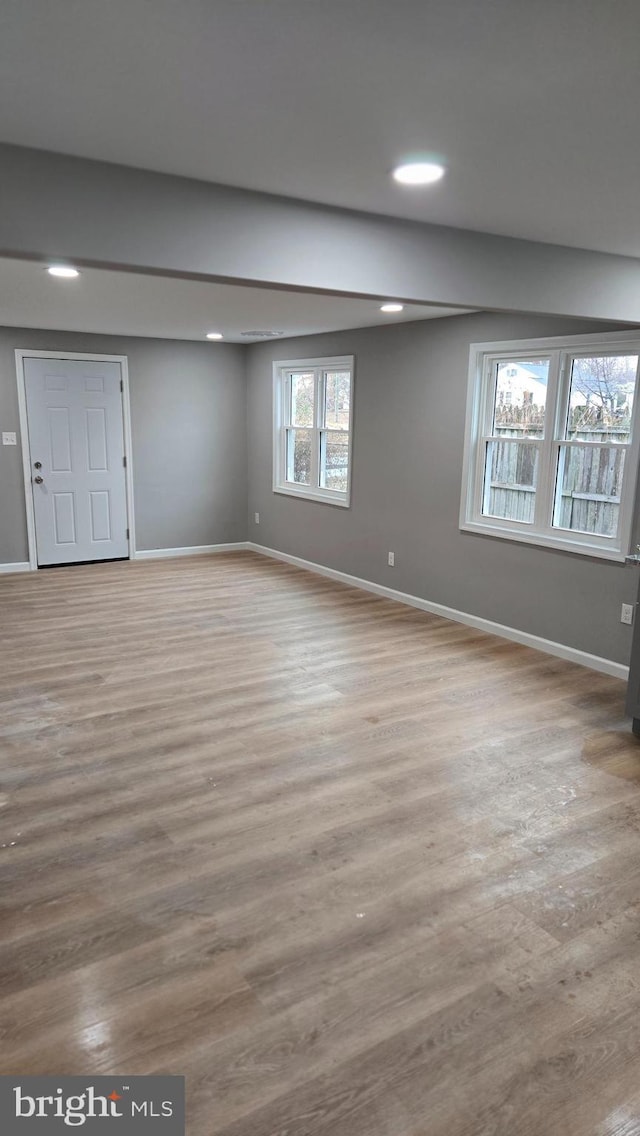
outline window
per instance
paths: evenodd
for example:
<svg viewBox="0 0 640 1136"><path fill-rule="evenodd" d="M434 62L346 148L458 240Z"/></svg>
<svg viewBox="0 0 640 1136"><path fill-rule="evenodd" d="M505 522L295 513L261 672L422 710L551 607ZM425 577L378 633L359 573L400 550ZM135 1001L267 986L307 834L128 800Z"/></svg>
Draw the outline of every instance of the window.
<svg viewBox="0 0 640 1136"><path fill-rule="evenodd" d="M352 425L353 373L353 356L348 357L274 362L274 491L344 506L349 506Z"/></svg>
<svg viewBox="0 0 640 1136"><path fill-rule="evenodd" d="M630 543L640 430L637 405L640 340L626 333L605 335L529 341L522 343L475 344L471 348L463 483L460 525L462 529L623 561Z"/></svg>

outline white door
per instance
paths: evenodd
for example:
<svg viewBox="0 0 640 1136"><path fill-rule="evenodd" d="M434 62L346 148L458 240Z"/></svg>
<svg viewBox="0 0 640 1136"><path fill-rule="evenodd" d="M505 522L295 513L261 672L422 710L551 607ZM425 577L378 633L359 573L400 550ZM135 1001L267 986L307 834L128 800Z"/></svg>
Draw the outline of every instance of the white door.
<svg viewBox="0 0 640 1136"><path fill-rule="evenodd" d="M45 565L129 557L123 418L120 365L116 362L34 358L24 358L24 366L29 442L38 564Z"/></svg>

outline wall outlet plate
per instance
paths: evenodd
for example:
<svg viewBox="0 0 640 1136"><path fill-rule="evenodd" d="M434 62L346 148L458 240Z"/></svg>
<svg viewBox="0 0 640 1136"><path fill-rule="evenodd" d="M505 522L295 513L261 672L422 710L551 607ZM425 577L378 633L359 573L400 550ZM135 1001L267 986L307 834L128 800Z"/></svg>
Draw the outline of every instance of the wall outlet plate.
<svg viewBox="0 0 640 1136"><path fill-rule="evenodd" d="M259 512L255 512L254 515L254 521L257 526L260 522L260 516Z"/></svg>
<svg viewBox="0 0 640 1136"><path fill-rule="evenodd" d="M624 624L631 625L633 622L634 605L622 603L621 608L621 612L620 621Z"/></svg>
<svg viewBox="0 0 640 1136"><path fill-rule="evenodd" d="M388 565L390 566L394 566L395 562L395 556L394 552L390 551L388 553Z"/></svg>
<svg viewBox="0 0 640 1136"><path fill-rule="evenodd" d="M2 431L2 446L13 446L17 445L17 435L15 431Z"/></svg>

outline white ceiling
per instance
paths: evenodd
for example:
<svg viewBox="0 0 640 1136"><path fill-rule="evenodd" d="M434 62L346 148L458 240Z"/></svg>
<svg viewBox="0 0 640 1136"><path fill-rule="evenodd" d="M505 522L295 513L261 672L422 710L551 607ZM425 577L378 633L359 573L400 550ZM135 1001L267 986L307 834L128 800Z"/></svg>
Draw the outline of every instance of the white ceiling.
<svg viewBox="0 0 640 1136"><path fill-rule="evenodd" d="M335 0L59 0L3 0L0 11L0 136L2 140L388 214L640 256L638 109L640 102L640 7L635 0ZM445 181L427 190L404 190L389 181L388 168L414 151L441 154L450 168Z"/></svg>
<svg viewBox="0 0 640 1136"><path fill-rule="evenodd" d="M222 331L226 342L258 342L241 334L245 330L279 330L287 337L333 330L442 317L461 313L462 309L407 305L402 313L384 315L376 301L282 291L85 268L73 281L50 277L41 263L0 258L0 325L153 337L204 340L207 331Z"/></svg>

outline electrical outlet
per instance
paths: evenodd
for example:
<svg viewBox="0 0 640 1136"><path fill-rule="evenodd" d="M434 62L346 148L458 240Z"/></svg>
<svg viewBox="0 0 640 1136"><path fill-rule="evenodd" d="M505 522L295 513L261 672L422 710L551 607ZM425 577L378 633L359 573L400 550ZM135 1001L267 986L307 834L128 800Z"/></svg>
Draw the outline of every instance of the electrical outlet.
<svg viewBox="0 0 640 1136"><path fill-rule="evenodd" d="M633 622L634 605L622 603L620 621L624 624L631 625Z"/></svg>
<svg viewBox="0 0 640 1136"><path fill-rule="evenodd" d="M395 562L395 556L394 552L390 551L388 553L388 565L390 566L394 566Z"/></svg>
<svg viewBox="0 0 640 1136"><path fill-rule="evenodd" d="M2 446L13 446L17 445L17 437L16 432L8 431L4 431L2 434Z"/></svg>
<svg viewBox="0 0 640 1136"><path fill-rule="evenodd" d="M260 516L259 512L255 512L254 515L254 520L256 525L259 525L260 521Z"/></svg>

